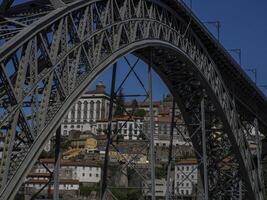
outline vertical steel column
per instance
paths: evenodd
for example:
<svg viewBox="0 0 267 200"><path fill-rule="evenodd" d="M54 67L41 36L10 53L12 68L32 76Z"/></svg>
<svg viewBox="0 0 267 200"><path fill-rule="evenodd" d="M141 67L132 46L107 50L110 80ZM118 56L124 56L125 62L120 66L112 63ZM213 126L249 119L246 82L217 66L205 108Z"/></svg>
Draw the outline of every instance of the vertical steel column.
<svg viewBox="0 0 267 200"><path fill-rule="evenodd" d="M170 178L171 166L173 150L173 135L175 124L175 103L174 98L173 96L172 112L171 126L170 135L169 153L168 162L167 180L166 194L166 198L164 199L169 200L170 198Z"/></svg>
<svg viewBox="0 0 267 200"><path fill-rule="evenodd" d="M258 121L256 117L254 121L255 126L255 130L256 144L257 161L258 177L259 175L260 184L263 184L262 178L261 174L262 176L262 170L261 165L262 167L261 158L261 141L259 132Z"/></svg>
<svg viewBox="0 0 267 200"><path fill-rule="evenodd" d="M208 180L207 163L207 158L206 141L206 136L205 119L205 102L204 98L202 98L201 103L201 119L202 137L202 149L203 153L202 157L203 161L204 179L204 196L205 200L207 200L209 199L208 190Z"/></svg>
<svg viewBox="0 0 267 200"><path fill-rule="evenodd" d="M107 186L107 176L108 170L109 152L109 148L112 141L111 142L112 127L113 109L113 105L115 97L115 90L116 76L117 64L116 62L113 66L112 77L112 82L110 96L111 94L110 100L109 111L108 122L107 141L105 152L105 157L103 169L102 188L101 195L101 199L105 198L104 197Z"/></svg>
<svg viewBox="0 0 267 200"><path fill-rule="evenodd" d="M242 200L242 180L240 180L239 183L239 200Z"/></svg>
<svg viewBox="0 0 267 200"><path fill-rule="evenodd" d="M60 154L61 132L61 126L57 129L55 139L55 158L54 171L53 175L54 179L54 187L53 198L54 200L58 200L59 198L59 192L60 176L59 178L60 162L61 157Z"/></svg>
<svg viewBox="0 0 267 200"><path fill-rule="evenodd" d="M154 121L153 102L153 95L152 70L152 50L150 50L150 58L148 70L148 88L149 98L150 116L150 154L151 180L151 200L155 200L155 159L154 140Z"/></svg>

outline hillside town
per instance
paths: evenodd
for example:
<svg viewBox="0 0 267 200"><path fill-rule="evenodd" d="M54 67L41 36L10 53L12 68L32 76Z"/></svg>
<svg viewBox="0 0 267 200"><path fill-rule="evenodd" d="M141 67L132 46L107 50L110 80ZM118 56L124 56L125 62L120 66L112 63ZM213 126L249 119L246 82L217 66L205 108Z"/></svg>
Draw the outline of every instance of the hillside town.
<svg viewBox="0 0 267 200"><path fill-rule="evenodd" d="M59 192L62 199L71 199L75 198L84 199L98 199L100 190L103 162L105 157L106 139L106 132L108 125L108 110L110 102L110 96L106 91L105 85L100 81L94 90L85 92L80 98L62 121L61 128L61 145L59 179ZM120 164L129 161L142 173L146 173L149 161L147 149L147 145L149 126L149 106L148 102L144 101L117 99L114 106L114 115L112 119L112 129L117 133L113 135L116 146L110 149L109 154L110 166L115 169ZM176 108L175 113L177 128L173 130L173 141L175 160L175 167L171 172L171 184L169 187L174 199L186 198L187 199L195 199L199 189L198 176L198 166L188 134L184 125L180 111ZM168 95L161 100L153 102L154 120L154 142L156 153L156 197L159 199L164 199L167 189L166 170L165 168L168 161L168 148L170 144L171 115L172 105L172 97ZM24 199L32 199L32 194L36 194L35 199L52 199L54 189L53 180L53 173L55 166L55 160L54 156L55 146L55 139L53 136L45 147L38 161L34 166L28 175L19 193L24 196ZM113 183L114 189L111 193L128 196L124 199L136 199L142 197L149 198L150 192L144 185L149 184L149 181L134 177L131 173L133 170L129 164L123 171L110 170L109 177ZM117 189L114 187L134 188L124 194L123 191ZM118 108L118 103L123 104L123 110Z"/></svg>

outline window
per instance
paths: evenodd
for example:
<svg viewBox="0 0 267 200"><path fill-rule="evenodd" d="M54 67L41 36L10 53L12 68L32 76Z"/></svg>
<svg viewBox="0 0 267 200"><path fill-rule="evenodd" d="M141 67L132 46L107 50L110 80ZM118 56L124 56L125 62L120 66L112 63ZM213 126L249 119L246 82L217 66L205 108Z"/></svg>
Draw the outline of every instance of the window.
<svg viewBox="0 0 267 200"><path fill-rule="evenodd" d="M164 134L168 134L167 131L167 124L165 124L164 127Z"/></svg>
<svg viewBox="0 0 267 200"><path fill-rule="evenodd" d="M88 107L88 103L86 100L84 103L84 110L83 114L84 116L83 117L84 121L87 121Z"/></svg>
<svg viewBox="0 0 267 200"><path fill-rule="evenodd" d="M191 178L194 179L194 175L192 175Z"/></svg>
<svg viewBox="0 0 267 200"><path fill-rule="evenodd" d="M96 177L100 176L98 175L100 174L96 174Z"/></svg>
<svg viewBox="0 0 267 200"><path fill-rule="evenodd" d="M161 134L162 129L160 123L158 126L158 133Z"/></svg>
<svg viewBox="0 0 267 200"><path fill-rule="evenodd" d="M74 105L71 111L71 121L74 122L75 120L75 105Z"/></svg>
<svg viewBox="0 0 267 200"><path fill-rule="evenodd" d="M102 98L101 114L101 118L104 119L105 117L105 102Z"/></svg>
<svg viewBox="0 0 267 200"><path fill-rule="evenodd" d="M89 177L93 176L91 175L93 174L89 173Z"/></svg>
<svg viewBox="0 0 267 200"><path fill-rule="evenodd" d="M129 124L129 134L132 135L133 125L131 124Z"/></svg>
<svg viewBox="0 0 267 200"><path fill-rule="evenodd" d="M189 171L189 166L187 166L187 171Z"/></svg>
<svg viewBox="0 0 267 200"><path fill-rule="evenodd" d="M77 113L77 121L80 122L81 120L81 106L82 104L79 100L78 104Z"/></svg>
<svg viewBox="0 0 267 200"><path fill-rule="evenodd" d="M94 114L94 101L91 101L90 104L90 120L93 120Z"/></svg>
<svg viewBox="0 0 267 200"><path fill-rule="evenodd" d="M69 115L65 116L64 121L65 122L67 123L68 121L68 116Z"/></svg>
<svg viewBox="0 0 267 200"><path fill-rule="evenodd" d="M85 175L85 173L82 173L83 178Z"/></svg>
<svg viewBox="0 0 267 200"><path fill-rule="evenodd" d="M100 103L101 105L100 101L97 101L96 104L96 119L99 120L100 118L100 111L101 113L100 108Z"/></svg>

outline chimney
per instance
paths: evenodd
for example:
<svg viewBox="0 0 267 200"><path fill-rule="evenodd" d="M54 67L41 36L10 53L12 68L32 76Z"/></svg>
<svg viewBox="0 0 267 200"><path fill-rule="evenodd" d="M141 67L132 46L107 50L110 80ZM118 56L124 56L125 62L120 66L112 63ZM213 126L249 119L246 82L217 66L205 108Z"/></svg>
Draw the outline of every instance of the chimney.
<svg viewBox="0 0 267 200"><path fill-rule="evenodd" d="M105 93L105 88L106 88L102 81L100 82L96 85L96 93Z"/></svg>

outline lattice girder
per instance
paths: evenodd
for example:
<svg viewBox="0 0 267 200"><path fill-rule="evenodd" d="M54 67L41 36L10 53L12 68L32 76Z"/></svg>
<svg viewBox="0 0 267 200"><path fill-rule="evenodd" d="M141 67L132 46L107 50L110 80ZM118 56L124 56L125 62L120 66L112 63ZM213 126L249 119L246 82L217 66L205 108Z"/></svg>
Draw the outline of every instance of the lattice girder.
<svg viewBox="0 0 267 200"><path fill-rule="evenodd" d="M88 1L84 0L72 3L51 12L30 25L4 44L0 51L1 81L4 85L5 90L1 97L0 129L6 130L5 155L20 154L20 161L11 156L4 157L1 163L1 198L5 199L13 197L20 185L44 146L46 141L50 138L63 117L97 74L121 56L139 49L136 53L139 57L146 59L147 47L152 47L158 54L165 53L169 56L169 62L177 59L182 64L172 63L173 69L166 73L167 66L162 65L161 61L154 60L154 64L158 71L163 77L176 97L181 101L180 106L184 106L184 117L187 123L196 123L195 111L199 106L199 99L205 89L213 109L213 116L222 123L224 136L208 137L209 141L218 143L217 148L222 148L225 144L230 145L235 158L231 162L243 176L246 184L247 193L250 199L263 199L262 187L245 136L241 127L234 100L229 93L216 66L197 37L183 20L172 9L153 1L137 0L102 0ZM25 138L30 138L24 143L18 143L21 150L15 151L13 144L16 140L16 135L25 135ZM228 151L225 151L218 162L230 155ZM198 88L191 85L193 81L200 81ZM27 103L31 104L31 112L23 106ZM225 188L214 187L213 190L224 192ZM213 168L218 175L221 170ZM215 156L209 155L210 160L214 160ZM182 69L180 73L175 74L176 70ZM229 180L234 181L234 173ZM197 137L194 146L197 148ZM209 126L213 125L211 119ZM189 111L194 109L194 113Z"/></svg>

